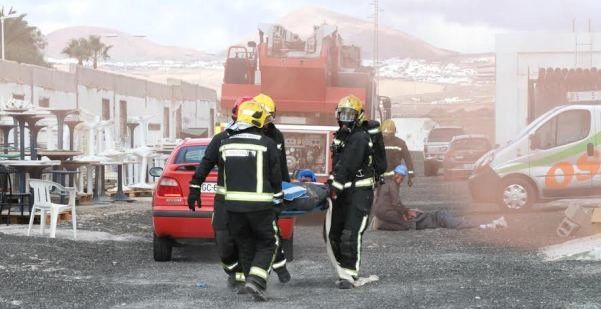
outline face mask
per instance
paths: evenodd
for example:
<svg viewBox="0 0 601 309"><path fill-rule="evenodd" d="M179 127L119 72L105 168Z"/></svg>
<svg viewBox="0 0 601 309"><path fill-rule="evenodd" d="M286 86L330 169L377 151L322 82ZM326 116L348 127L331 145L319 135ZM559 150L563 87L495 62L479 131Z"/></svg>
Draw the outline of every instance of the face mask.
<svg viewBox="0 0 601 309"><path fill-rule="evenodd" d="M357 118L357 113L355 110L348 108L341 108L338 112L338 121L343 122L354 122Z"/></svg>

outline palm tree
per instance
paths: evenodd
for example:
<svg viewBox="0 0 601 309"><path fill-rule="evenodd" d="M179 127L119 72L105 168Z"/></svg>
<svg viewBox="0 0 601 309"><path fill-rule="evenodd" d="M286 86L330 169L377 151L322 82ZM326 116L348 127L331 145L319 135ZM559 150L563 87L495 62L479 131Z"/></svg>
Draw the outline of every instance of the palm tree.
<svg viewBox="0 0 601 309"><path fill-rule="evenodd" d="M78 65L82 66L84 61L88 60L92 56L90 50L88 42L84 37L79 39L71 39L66 47L62 51L62 53L70 57L78 60Z"/></svg>
<svg viewBox="0 0 601 309"><path fill-rule="evenodd" d="M97 67L97 63L99 58L105 60L109 58L108 51L113 46L104 44L100 39L100 36L90 35L87 41L89 50L93 64L93 68L96 69Z"/></svg>
<svg viewBox="0 0 601 309"><path fill-rule="evenodd" d="M0 29L0 31L4 30L4 38L6 59L19 62L45 66L50 66L44 59L43 54L43 50L46 46L46 42L44 37L38 28L29 24L25 19L26 15L22 14L14 18L6 19L4 23L5 29ZM0 16L4 16L16 12L11 8L5 12L4 7L0 7Z"/></svg>

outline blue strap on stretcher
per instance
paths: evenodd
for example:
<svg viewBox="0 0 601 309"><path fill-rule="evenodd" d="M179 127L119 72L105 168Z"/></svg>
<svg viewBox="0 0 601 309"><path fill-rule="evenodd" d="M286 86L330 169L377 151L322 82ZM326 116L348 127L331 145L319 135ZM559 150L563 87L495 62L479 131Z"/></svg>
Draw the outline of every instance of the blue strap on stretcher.
<svg viewBox="0 0 601 309"><path fill-rule="evenodd" d="M284 200L288 201L292 201L299 198L306 198L306 193L307 189L304 187L298 184L286 182L282 182L282 187L284 194ZM303 215L310 212L320 211L323 209L322 205L316 205L313 209L309 210L285 210L281 212L280 216L287 217L298 216Z"/></svg>

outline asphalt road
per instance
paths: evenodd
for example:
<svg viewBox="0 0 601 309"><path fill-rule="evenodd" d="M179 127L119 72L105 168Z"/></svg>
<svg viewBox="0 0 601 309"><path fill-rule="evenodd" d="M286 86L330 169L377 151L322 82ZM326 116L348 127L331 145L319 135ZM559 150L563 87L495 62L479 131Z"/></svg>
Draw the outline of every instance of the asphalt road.
<svg viewBox="0 0 601 309"><path fill-rule="evenodd" d="M543 246L565 241L556 237L554 231L562 216L559 211L540 211L521 214L501 214L491 205L470 205L465 182L444 182L440 177L428 178L418 177L414 187L405 191L405 204L425 210L448 209L469 215L473 220L486 220L504 215L510 224L508 229L498 231L464 230L460 231L440 229L434 230L399 232L368 231L364 238L361 275L377 275L381 280L353 290L337 290L334 285L335 277L326 255L320 226L304 220L295 233L295 260L288 265L294 279L286 285L279 284L274 274L269 287L270 303L255 303L245 295L237 295L225 288L225 276L221 270L214 244L208 243L175 249L173 262L157 263L152 258L150 200L130 204L79 208L79 225L81 240L72 241L67 225L60 225L65 233L56 239L21 236L24 227L0 226L0 308L247 308L412 308L540 307L601 308L601 274L599 262L566 261L545 263L536 250Z"/></svg>

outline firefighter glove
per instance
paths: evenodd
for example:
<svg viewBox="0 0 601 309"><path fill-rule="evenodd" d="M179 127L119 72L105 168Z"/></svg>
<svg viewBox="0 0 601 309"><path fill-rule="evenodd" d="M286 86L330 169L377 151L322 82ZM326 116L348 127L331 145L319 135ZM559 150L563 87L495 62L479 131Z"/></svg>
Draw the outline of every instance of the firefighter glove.
<svg viewBox="0 0 601 309"><path fill-rule="evenodd" d="M200 189L200 187L195 185L191 185L189 189L188 204L189 209L193 211L195 211L196 205L197 202L198 208L201 208Z"/></svg>
<svg viewBox="0 0 601 309"><path fill-rule="evenodd" d="M408 181L407 183L409 187L412 187L413 185L413 179L415 175L413 171L409 171L408 176Z"/></svg>
<svg viewBox="0 0 601 309"><path fill-rule="evenodd" d="M332 200L335 200L342 192L342 191L335 187L330 183L328 186L329 190L329 195Z"/></svg>

